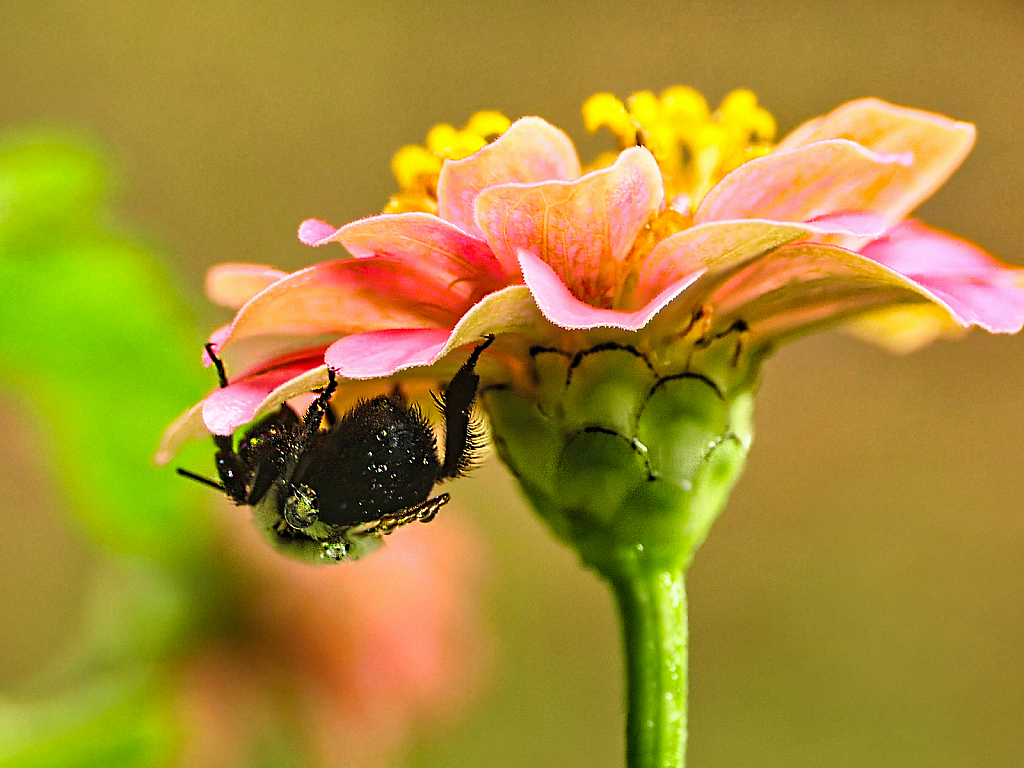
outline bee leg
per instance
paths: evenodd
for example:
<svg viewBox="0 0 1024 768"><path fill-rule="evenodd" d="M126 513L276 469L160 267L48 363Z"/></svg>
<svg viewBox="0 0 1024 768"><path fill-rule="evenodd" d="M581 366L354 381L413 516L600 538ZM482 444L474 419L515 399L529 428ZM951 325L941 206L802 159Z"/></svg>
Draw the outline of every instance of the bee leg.
<svg viewBox="0 0 1024 768"><path fill-rule="evenodd" d="M417 505L419 508L416 514L416 519L424 523L432 521L436 516L441 507L448 503L450 497L448 493L444 493L427 501L420 505Z"/></svg>
<svg viewBox="0 0 1024 768"><path fill-rule="evenodd" d="M366 533L385 535L389 534L399 527L415 521L428 522L434 518L441 507L448 503L450 496L446 492L436 497L429 499L397 512L386 515L374 526L367 529Z"/></svg>
<svg viewBox="0 0 1024 768"><path fill-rule="evenodd" d="M300 438L302 449L308 446L314 435L319 432L321 424L330 408L330 400L337 388L337 380L333 369L328 368L328 384L317 396L306 412L302 424Z"/></svg>
<svg viewBox="0 0 1024 768"><path fill-rule="evenodd" d="M479 430L474 428L471 416L479 382L475 367L483 351L493 343L495 336L489 333L484 342L475 348L466 362L456 373L438 400L443 409L445 424L445 452L444 461L438 476L439 480L457 477L464 473L472 463L476 449L480 447L482 436Z"/></svg>

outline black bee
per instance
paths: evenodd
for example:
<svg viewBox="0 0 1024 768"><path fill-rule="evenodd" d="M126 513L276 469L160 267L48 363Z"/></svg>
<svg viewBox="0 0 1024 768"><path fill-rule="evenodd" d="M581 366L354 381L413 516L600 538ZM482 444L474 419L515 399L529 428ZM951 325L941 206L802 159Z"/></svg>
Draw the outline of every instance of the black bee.
<svg viewBox="0 0 1024 768"><path fill-rule="evenodd" d="M273 545L294 556L314 562L334 562L359 557L379 545L381 536L413 521L429 522L449 499L447 492L430 499L434 484L462 475L471 467L483 442L482 432L470 416L480 380L474 369L481 354L495 338L488 334L435 400L444 415L445 448L443 461L438 458L433 430L418 408L407 403L397 388L391 394L360 401L339 419L328 405L338 385L332 370L328 381L301 419L288 404L248 429L235 450L233 436L214 436L219 483L179 468L177 473L220 490L238 505L252 506L257 524ZM206 348L217 370L221 388L228 385L223 364L208 344ZM325 418L329 429L320 428Z"/></svg>

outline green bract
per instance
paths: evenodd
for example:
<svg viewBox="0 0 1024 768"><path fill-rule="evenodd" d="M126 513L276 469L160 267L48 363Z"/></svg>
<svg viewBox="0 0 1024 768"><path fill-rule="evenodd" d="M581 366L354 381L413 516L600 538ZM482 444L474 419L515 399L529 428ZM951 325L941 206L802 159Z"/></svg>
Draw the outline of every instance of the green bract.
<svg viewBox="0 0 1024 768"><path fill-rule="evenodd" d="M722 508L741 471L752 440L751 406L757 364L743 352L744 332L736 330L699 345L683 340L649 350L631 345L629 336L571 352L547 347L531 349L532 383L490 387L483 395L496 448L536 508L559 537L577 549L585 563L611 578L627 573L684 570Z"/></svg>

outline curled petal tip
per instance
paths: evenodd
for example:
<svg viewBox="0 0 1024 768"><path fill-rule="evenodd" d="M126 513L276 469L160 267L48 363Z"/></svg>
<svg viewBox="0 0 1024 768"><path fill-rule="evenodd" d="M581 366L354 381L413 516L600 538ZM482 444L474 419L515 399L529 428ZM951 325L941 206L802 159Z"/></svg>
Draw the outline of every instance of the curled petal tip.
<svg viewBox="0 0 1024 768"><path fill-rule="evenodd" d="M591 306L574 296L548 264L530 252L520 249L518 253L524 279L540 310L549 321L562 328L576 330L599 328L616 328L628 331L636 331L644 327L655 315L701 276L705 270L699 269L668 285L652 300L636 311L624 311Z"/></svg>
<svg viewBox="0 0 1024 768"><path fill-rule="evenodd" d="M301 242L307 245L314 246L318 246L330 240L337 231L337 229L323 221L315 219L308 219L301 223L298 232L298 236Z"/></svg>

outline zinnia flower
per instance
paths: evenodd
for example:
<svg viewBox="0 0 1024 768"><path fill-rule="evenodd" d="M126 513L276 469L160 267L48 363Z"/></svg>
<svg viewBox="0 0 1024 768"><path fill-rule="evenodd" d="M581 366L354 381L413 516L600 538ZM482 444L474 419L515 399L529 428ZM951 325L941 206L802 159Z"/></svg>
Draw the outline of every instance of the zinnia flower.
<svg viewBox="0 0 1024 768"><path fill-rule="evenodd" d="M691 89L673 88L657 99L647 92L632 97L629 110L606 94L591 99L586 110L589 127L608 126L625 146L609 166L584 174L570 138L538 117L522 118L489 144L484 140L504 127L492 113L482 113L462 133L443 125L431 134L431 149L407 148L396 157L396 172L405 187L387 212L336 229L314 219L302 224L299 237L311 246L340 242L353 257L320 263L290 275L263 266L226 264L211 270L207 291L219 303L240 309L233 322L210 338L232 374L230 386L217 390L170 428L157 458L165 462L185 439L205 433L228 434L281 403L326 382L326 363L348 380L382 378L412 367L429 383L456 367L444 358L487 333L499 334L499 343L488 356L510 362L530 347L565 343L565 330L614 329L636 333L651 345L676 337L699 315L705 336L743 326L747 348L766 347L800 332L873 311L876 331L879 310L897 309L877 335L903 347L955 328L977 325L992 332L1017 332L1024 321L1024 290L1020 271L997 262L975 246L904 218L951 174L972 147L975 132L972 125L870 99L855 101L800 127L772 148L773 122L746 91L731 94L714 116ZM467 158L442 160L475 149Z"/></svg>

